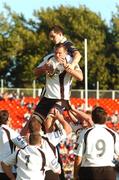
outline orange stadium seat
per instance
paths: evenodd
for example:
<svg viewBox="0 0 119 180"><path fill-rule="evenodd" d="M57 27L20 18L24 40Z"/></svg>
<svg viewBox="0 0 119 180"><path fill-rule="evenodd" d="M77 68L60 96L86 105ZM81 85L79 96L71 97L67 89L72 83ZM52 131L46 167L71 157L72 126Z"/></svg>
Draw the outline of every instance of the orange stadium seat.
<svg viewBox="0 0 119 180"><path fill-rule="evenodd" d="M39 97L35 98L31 97L25 97L24 100L24 105L21 105L21 100L19 99L10 100L8 99L4 100L0 100L0 109L7 109L10 114L11 120L12 118L11 123L14 129L15 128L21 128L23 123L24 123L24 115L28 110L28 106L27 108L28 103L33 103L35 107L39 100ZM115 99L115 100L107 98L101 98L97 100L98 99L93 98L89 98L88 101L88 105L92 107L93 107L97 105L102 106L106 110L110 117L111 116L116 112L119 112L119 99ZM85 103L85 100L84 99L76 98L71 98L71 104L75 105L76 109ZM113 125L108 122L108 125L111 126ZM65 114L66 116L68 115L66 114Z"/></svg>

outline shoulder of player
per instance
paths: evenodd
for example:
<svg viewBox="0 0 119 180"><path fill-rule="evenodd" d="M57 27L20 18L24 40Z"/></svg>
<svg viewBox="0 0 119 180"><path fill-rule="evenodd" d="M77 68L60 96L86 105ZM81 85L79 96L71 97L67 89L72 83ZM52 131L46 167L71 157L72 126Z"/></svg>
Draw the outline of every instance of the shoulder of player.
<svg viewBox="0 0 119 180"><path fill-rule="evenodd" d="M43 58L44 62L46 60L48 60L54 57L54 53L51 53L47 55Z"/></svg>
<svg viewBox="0 0 119 180"><path fill-rule="evenodd" d="M6 124L2 124L1 127L1 129L5 130L3 129L5 129L9 131L11 133L16 133L16 131L7 125Z"/></svg>
<svg viewBox="0 0 119 180"><path fill-rule="evenodd" d="M77 51L79 49L77 49L72 41L67 40L62 43L66 46L67 49L72 49L73 51Z"/></svg>
<svg viewBox="0 0 119 180"><path fill-rule="evenodd" d="M92 131L93 131L95 127L93 125L92 127L83 129L82 131L82 135L87 136L87 134L88 134Z"/></svg>
<svg viewBox="0 0 119 180"><path fill-rule="evenodd" d="M105 128L116 135L119 136L119 134L114 130L110 128L106 125L105 124Z"/></svg>
<svg viewBox="0 0 119 180"><path fill-rule="evenodd" d="M2 124L0 127L3 128L3 127L7 129L7 128L11 128L6 124Z"/></svg>
<svg viewBox="0 0 119 180"><path fill-rule="evenodd" d="M52 143L51 140L52 142L51 137L52 136L51 133L47 133L47 134L42 135L42 143L40 144L45 145L43 144L48 143L49 145L49 142Z"/></svg>
<svg viewBox="0 0 119 180"><path fill-rule="evenodd" d="M69 40L65 39L66 40L62 43L66 46L72 46L73 44L74 43Z"/></svg>
<svg viewBox="0 0 119 180"><path fill-rule="evenodd" d="M119 135L117 134L117 132L115 132L113 129L109 128L106 124L102 124L102 125L101 124L94 124L93 129L98 129L96 130L97 132L100 131L100 129L104 129L111 133L111 134ZM99 130L98 130L99 129Z"/></svg>
<svg viewBox="0 0 119 180"><path fill-rule="evenodd" d="M26 147L21 149L21 151L25 151L28 152L28 151L32 153L33 152L37 152L38 149L42 150L42 148L38 145L27 145Z"/></svg>

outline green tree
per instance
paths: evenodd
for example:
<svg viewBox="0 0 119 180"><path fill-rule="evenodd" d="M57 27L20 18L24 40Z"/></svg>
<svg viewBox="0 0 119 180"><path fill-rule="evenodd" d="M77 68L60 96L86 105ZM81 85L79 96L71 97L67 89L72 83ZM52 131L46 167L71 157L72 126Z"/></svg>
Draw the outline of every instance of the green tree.
<svg viewBox="0 0 119 180"><path fill-rule="evenodd" d="M8 81L9 81L16 87L26 87L31 86L31 84L34 78L33 75L33 69L36 63L40 58L39 51L38 53L39 47L39 35L38 37L36 32L35 34L33 27L26 20L22 14L19 15L14 12L12 12L10 8L6 6L6 9L8 13L6 19L3 15L3 20L7 22L6 25L8 22L8 28L2 33L3 39L4 40L0 43L3 45L2 51L1 49L3 55L1 56L2 61L6 63L5 66L0 65L2 66L0 67L4 69L4 73L2 73L3 77ZM14 68L13 69L13 64L15 64ZM9 70L9 77L8 74L8 68ZM10 62L14 61L14 63Z"/></svg>
<svg viewBox="0 0 119 180"><path fill-rule="evenodd" d="M53 49L53 45L48 39L48 31L51 26L55 24L58 24L62 26L67 37L67 38L71 40L79 50L82 55L82 58L79 64L84 71L85 66L84 61L84 40L86 37L88 44L88 86L91 90L96 88L96 82L99 81L101 89L111 89L118 88L118 82L117 74L119 70L118 68L119 46L119 17L118 13L112 17L112 25L109 29L105 22L102 20L100 15L93 12L85 6L76 7L67 7L63 6L44 9L39 9L39 11L34 11L34 15L35 19L26 20L23 14L18 14L14 12L5 4L5 9L7 13L6 17L2 12L0 15L0 57L1 61L0 62L1 76L5 77L7 82L9 81L15 87L31 87L32 82L34 78L33 70L35 66L41 62L43 57ZM80 87L84 88L84 82L81 83L77 81L75 81L72 87L76 88ZM40 80L37 86L43 86L43 77L40 77Z"/></svg>
<svg viewBox="0 0 119 180"><path fill-rule="evenodd" d="M107 43L108 41L107 50L107 56L108 60L106 65L108 70L109 75L108 78L108 85L109 89L117 89L118 91L119 87L119 6L117 6L117 13L116 13L112 15L111 26L109 29Z"/></svg>
<svg viewBox="0 0 119 180"><path fill-rule="evenodd" d="M58 8L47 8L46 10L42 9L40 11L36 12L35 13L39 20L40 24L38 31L46 31L46 34L48 34L47 30L52 26L52 25L57 24L61 25L63 27L66 34L69 39L74 42L74 43L78 48L82 55L82 59L80 63L81 68L84 69L84 39L87 38L88 42L88 69L89 75L88 73L89 83L89 88L95 88L96 81L100 81L100 84L101 88L107 88L108 86L107 82L106 81L107 74L108 72L103 67L101 70L102 63L105 68L106 61L105 54L104 55L107 27L104 21L102 21L100 16L95 13L94 13L84 6L82 6L78 8L72 7L67 7L61 6ZM78 86L79 82L74 82L74 87ZM102 74L106 77L102 80ZM84 87L84 83L79 83L83 85L82 87Z"/></svg>

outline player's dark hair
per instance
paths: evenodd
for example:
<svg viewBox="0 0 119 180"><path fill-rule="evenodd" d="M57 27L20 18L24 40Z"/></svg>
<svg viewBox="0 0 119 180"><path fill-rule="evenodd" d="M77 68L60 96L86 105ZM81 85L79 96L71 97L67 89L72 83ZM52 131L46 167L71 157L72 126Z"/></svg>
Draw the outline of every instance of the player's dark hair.
<svg viewBox="0 0 119 180"><path fill-rule="evenodd" d="M67 47L63 44L65 43L59 43L55 45L55 50L61 48L65 48L63 49L67 51Z"/></svg>
<svg viewBox="0 0 119 180"><path fill-rule="evenodd" d="M107 113L106 112L102 107L98 106L94 108L92 112L92 119L95 124L104 124L106 122L107 118Z"/></svg>
<svg viewBox="0 0 119 180"><path fill-rule="evenodd" d="M29 144L31 145L35 145L41 142L41 137L39 133L40 132L33 132L35 133L31 133L29 137Z"/></svg>
<svg viewBox="0 0 119 180"><path fill-rule="evenodd" d="M53 31L56 33L60 33L64 34L64 31L62 27L58 25L56 25L52 26L49 30L49 34L52 30Z"/></svg>
<svg viewBox="0 0 119 180"><path fill-rule="evenodd" d="M0 110L0 125L4 124L8 124L7 123L9 115L8 111L6 110Z"/></svg>

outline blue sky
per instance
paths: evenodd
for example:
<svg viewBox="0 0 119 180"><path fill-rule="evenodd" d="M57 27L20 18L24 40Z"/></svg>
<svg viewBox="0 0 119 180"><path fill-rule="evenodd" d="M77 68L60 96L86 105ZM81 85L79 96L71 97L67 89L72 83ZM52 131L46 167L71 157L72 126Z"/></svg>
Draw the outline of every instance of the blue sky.
<svg viewBox="0 0 119 180"><path fill-rule="evenodd" d="M3 11L4 11L3 4L3 3L7 3L11 8L13 10L19 13L21 13L22 12L25 16L27 18L32 18L33 12L33 10L37 10L41 8L41 7L45 8L50 7L57 7L61 5L71 6L78 7L81 5L86 5L86 7L87 7L94 12L99 13L100 13L103 20L107 20L106 21L108 24L110 20L112 15L112 11L114 14L116 11L116 5L119 5L119 0L0 0L0 12Z"/></svg>

